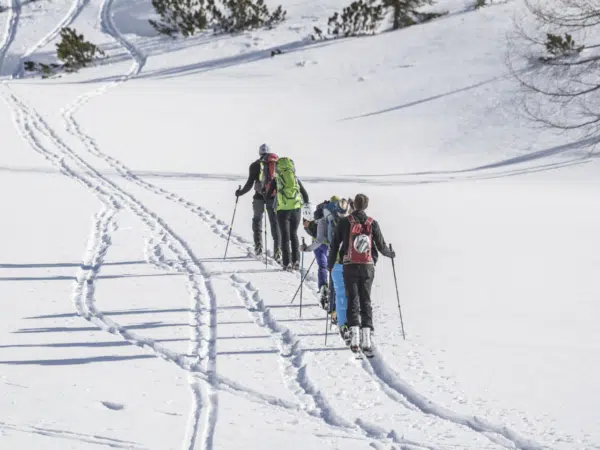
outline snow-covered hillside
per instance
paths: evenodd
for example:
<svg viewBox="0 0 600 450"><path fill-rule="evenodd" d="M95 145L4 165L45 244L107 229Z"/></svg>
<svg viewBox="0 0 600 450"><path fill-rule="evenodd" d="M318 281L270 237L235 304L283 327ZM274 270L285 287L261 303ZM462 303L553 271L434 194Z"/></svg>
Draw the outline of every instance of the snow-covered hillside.
<svg viewBox="0 0 600 450"><path fill-rule="evenodd" d="M324 27L329 16L347 4L343 0L283 2L289 18L276 28L227 36L206 35L174 40L156 35L146 20L154 14L149 0L14 0L0 16L3 38L0 48L1 108L0 188L3 193L0 272L0 446L1 450L117 448L154 449L459 449L600 450L600 384L599 278L600 172L595 152L566 136L531 128L518 112L515 84L505 66L506 36L523 7L517 0L473 10L470 0L442 0L431 9L450 13L428 23L372 37L320 42L309 39L314 26ZM369 209L396 250L395 265L406 336L402 336L392 265L386 257L379 262L373 289L376 357L361 361L354 358L318 304L315 268L311 269L301 300L291 301L301 276L281 271L276 262L252 259L251 194L240 198L226 262L223 258L238 185L242 185L263 141L281 156L292 156L313 204L336 195L368 194ZM49 80L31 76L20 70L25 59L52 63L59 30L71 25L108 54L106 63Z"/></svg>

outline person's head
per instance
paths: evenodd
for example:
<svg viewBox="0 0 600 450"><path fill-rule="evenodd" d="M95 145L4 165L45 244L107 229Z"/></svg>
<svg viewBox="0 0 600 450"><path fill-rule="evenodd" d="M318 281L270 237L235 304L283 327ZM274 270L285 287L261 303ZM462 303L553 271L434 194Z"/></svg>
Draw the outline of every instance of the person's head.
<svg viewBox="0 0 600 450"><path fill-rule="evenodd" d="M354 199L354 210L357 211L363 211L367 209L369 203L369 199L366 195L362 194L357 194Z"/></svg>
<svg viewBox="0 0 600 450"><path fill-rule="evenodd" d="M260 145L259 150L259 156L261 157L270 152L270 150L269 146L265 143L264 143Z"/></svg>
<svg viewBox="0 0 600 450"><path fill-rule="evenodd" d="M334 196L331 196L330 201L331 202L337 202L341 199L336 195L332 195Z"/></svg>

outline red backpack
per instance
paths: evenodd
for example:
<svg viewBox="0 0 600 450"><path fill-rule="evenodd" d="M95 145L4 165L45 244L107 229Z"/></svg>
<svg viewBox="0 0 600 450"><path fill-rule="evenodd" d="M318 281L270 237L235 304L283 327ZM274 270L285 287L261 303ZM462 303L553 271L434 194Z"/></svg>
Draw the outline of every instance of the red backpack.
<svg viewBox="0 0 600 450"><path fill-rule="evenodd" d="M278 159L277 155L273 153L268 153L263 156L260 161L261 166L259 177L259 191L265 195L272 180L275 176L275 166ZM273 191L271 197L274 197L276 195L276 191Z"/></svg>
<svg viewBox="0 0 600 450"><path fill-rule="evenodd" d="M373 219L369 216L363 225L362 223L356 221L354 216L350 215L348 219L350 223L350 230L347 250L344 256L343 263L346 264L373 264L372 251L372 225Z"/></svg>

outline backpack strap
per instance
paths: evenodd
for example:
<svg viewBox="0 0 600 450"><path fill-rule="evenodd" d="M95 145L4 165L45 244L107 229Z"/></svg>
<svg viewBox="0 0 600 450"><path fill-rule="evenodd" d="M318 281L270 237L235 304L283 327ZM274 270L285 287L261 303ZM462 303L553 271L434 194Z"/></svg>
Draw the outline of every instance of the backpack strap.
<svg viewBox="0 0 600 450"><path fill-rule="evenodd" d="M372 217L368 217L364 224L363 229L365 233L371 235L372 233L372 225L373 219Z"/></svg>

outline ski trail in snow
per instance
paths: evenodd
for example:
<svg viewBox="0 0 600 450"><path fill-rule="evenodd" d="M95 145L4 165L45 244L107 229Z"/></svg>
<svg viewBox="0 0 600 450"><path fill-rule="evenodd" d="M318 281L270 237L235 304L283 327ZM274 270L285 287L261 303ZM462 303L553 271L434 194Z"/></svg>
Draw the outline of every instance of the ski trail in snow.
<svg viewBox="0 0 600 450"><path fill-rule="evenodd" d="M89 2L89 0L75 0L72 4L67 14L55 27L52 31L45 36L38 42L28 49L26 51L20 58L19 63L13 74L13 78L21 78L24 73L23 63L25 59L49 43L58 36L62 28L67 27L77 18L83 9Z"/></svg>
<svg viewBox="0 0 600 450"><path fill-rule="evenodd" d="M111 12L112 5L114 0L104 0L100 13L100 23L103 31L115 39L131 56L133 60L133 63L129 73L123 76L119 82L123 82L139 74L146 62L147 57L125 38L118 30L114 23Z"/></svg>
<svg viewBox="0 0 600 450"><path fill-rule="evenodd" d="M0 76L2 76L3 68L7 53L15 37L18 23L19 21L21 10L20 0L12 0L12 2L9 11L9 17L8 21L7 26L0 50Z"/></svg>
<svg viewBox="0 0 600 450"><path fill-rule="evenodd" d="M210 328L210 320L208 326L202 325L203 309L214 312L215 298L205 301L213 294L209 283L203 279L202 270L187 244L177 236L160 217L150 211L142 204L115 184L104 178L101 174L69 148L51 129L35 111L27 108L14 94L10 94L8 103L13 106L13 110L18 112L16 122L21 124L22 134L34 149L59 166L61 170L80 181L89 188L105 197L110 193L118 204L128 208L152 229L159 229L168 241L170 248L174 252L192 285L189 290L195 294L192 300L196 328L200 334L200 327ZM196 384L198 380L207 381L212 387L202 394L204 398L197 398L201 390L196 385L192 387L195 399L192 417L199 417L200 413L195 408L203 406L204 431L202 448L206 449L211 447L216 421L216 388L217 380L214 373L216 366L214 361L206 362L216 355L214 331L209 329L202 335L193 335L192 339L201 343L197 366L207 366L196 369L203 371L204 377L193 376ZM86 318L107 331L141 343L145 345L149 343L145 338L139 338L106 317L94 307L92 294L86 294L87 312L79 302L79 310L83 311ZM34 129L51 141L62 154L46 151L42 145L34 136ZM63 160L67 159L87 172L87 176L80 175L69 169ZM179 360L185 357L172 352L164 351L159 354L171 360ZM196 433L192 432L189 448L195 448ZM196 431L199 427L195 422L191 427ZM86 284L86 288L81 287L82 292L91 287ZM151 343L152 348L156 349L156 343Z"/></svg>
<svg viewBox="0 0 600 450"><path fill-rule="evenodd" d="M90 444L102 445L114 448L135 449L148 449L134 442L93 435L89 435L67 431L44 428L37 426L20 426L0 421L0 430L5 429L13 431L37 434L50 437L77 441Z"/></svg>
<svg viewBox="0 0 600 450"><path fill-rule="evenodd" d="M374 373L376 377L392 389L404 397L425 414L433 415L447 421L468 427L473 430L484 435L492 440L494 439L486 434L491 433L499 435L512 443L511 448L517 448L523 450L542 450L548 448L523 437L514 431L505 426L494 424L484 419L474 416L469 416L456 412L437 404L415 390L388 366L375 344L374 346L374 358L363 361L363 365L370 367ZM494 443L499 443L496 439Z"/></svg>
<svg viewBox="0 0 600 450"><path fill-rule="evenodd" d="M94 322L93 310L95 289L95 282L103 262L105 256L111 243L111 233L116 231L115 213L121 207L117 205L115 209L104 209L95 216L94 222L88 243L87 250L81 267L77 275L73 295L73 301L78 314L88 320Z"/></svg>
<svg viewBox="0 0 600 450"><path fill-rule="evenodd" d="M249 314L258 326L267 330L277 345L284 380L287 387L298 399L307 413L320 419L330 426L340 428L358 433L367 439L372 439L384 444L398 444L407 449L423 449L434 450L435 447L418 443L399 437L395 431L388 431L374 424L358 419L353 422L346 419L339 414L327 400L316 384L309 378L309 370L304 360L304 351L301 346L300 340L286 327L277 322L260 296L260 292L250 283L237 274L232 274L229 278Z"/></svg>

